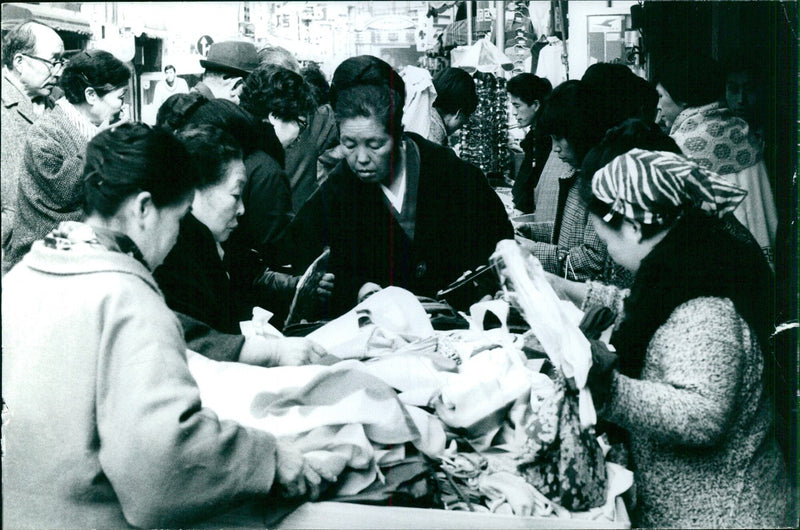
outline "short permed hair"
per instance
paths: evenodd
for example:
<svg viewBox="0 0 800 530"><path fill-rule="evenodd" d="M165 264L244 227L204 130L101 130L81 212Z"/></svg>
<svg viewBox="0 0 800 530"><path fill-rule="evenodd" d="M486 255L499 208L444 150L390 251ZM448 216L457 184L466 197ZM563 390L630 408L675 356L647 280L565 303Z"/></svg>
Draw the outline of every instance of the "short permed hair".
<svg viewBox="0 0 800 530"><path fill-rule="evenodd" d="M433 79L433 84L437 94L433 107L440 109L445 114L456 114L459 110L466 116L471 115L476 109L479 103L474 80L471 75L461 68L452 67L443 69Z"/></svg>
<svg viewBox="0 0 800 530"><path fill-rule="evenodd" d="M305 68L301 72L301 74L304 79L309 85L316 103L319 106L323 105L329 102L329 94L330 86L324 74L318 66L310 66Z"/></svg>
<svg viewBox="0 0 800 530"><path fill-rule="evenodd" d="M12 69L14 56L19 53L31 55L34 55L36 51L36 37L33 28L34 24L50 28L45 24L35 21L28 21L18 25L9 31L3 38L2 55L2 65Z"/></svg>
<svg viewBox="0 0 800 530"><path fill-rule="evenodd" d="M675 102L690 107L702 106L717 101L724 97L725 78L718 62L712 58L701 54L668 56L654 65L654 84L661 84Z"/></svg>
<svg viewBox="0 0 800 530"><path fill-rule="evenodd" d="M71 103L75 104L85 102L85 90L90 87L94 88L97 93L101 97L116 89L127 86L131 75L130 69L122 62L105 50L91 50L79 53L70 60L60 79L59 85L64 91L66 99Z"/></svg>
<svg viewBox="0 0 800 530"><path fill-rule="evenodd" d="M507 92L523 101L527 105L531 105L538 100L541 103L552 91L552 83L546 78L542 78L530 73L522 73L513 77L507 82L506 87Z"/></svg>
<svg viewBox="0 0 800 530"><path fill-rule="evenodd" d="M273 114L282 120L287 121L297 120L301 116L306 116L314 111L315 105L308 85L299 74L285 68L274 65L261 65L246 78L240 98L240 106L261 120Z"/></svg>
<svg viewBox="0 0 800 530"><path fill-rule="evenodd" d="M301 72L300 64L292 53L286 49L280 46L266 46L258 51L258 56L259 64L263 66L270 65L274 65L283 67L297 73Z"/></svg>
<svg viewBox="0 0 800 530"><path fill-rule="evenodd" d="M164 73L165 73L170 69L176 72L176 70L175 66L171 64L167 64L163 69Z"/></svg>
<svg viewBox="0 0 800 530"><path fill-rule="evenodd" d="M226 165L232 161L243 159L243 153L240 145L231 134L211 125L189 126L178 132L176 136L188 151L198 172L199 180L198 188L203 189L213 186L221 182L225 176Z"/></svg>

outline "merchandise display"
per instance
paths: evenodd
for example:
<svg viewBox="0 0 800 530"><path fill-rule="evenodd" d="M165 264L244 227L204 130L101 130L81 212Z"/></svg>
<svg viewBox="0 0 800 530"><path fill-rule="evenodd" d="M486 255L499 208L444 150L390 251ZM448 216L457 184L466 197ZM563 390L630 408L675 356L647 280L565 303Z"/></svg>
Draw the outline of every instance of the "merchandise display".
<svg viewBox="0 0 800 530"><path fill-rule="evenodd" d="M476 165L485 173L493 185L508 185L513 168L513 159L508 148L508 126L507 93L505 87L505 79L491 74L478 72L474 75L479 104L477 108L461 131L458 151L463 159Z"/></svg>

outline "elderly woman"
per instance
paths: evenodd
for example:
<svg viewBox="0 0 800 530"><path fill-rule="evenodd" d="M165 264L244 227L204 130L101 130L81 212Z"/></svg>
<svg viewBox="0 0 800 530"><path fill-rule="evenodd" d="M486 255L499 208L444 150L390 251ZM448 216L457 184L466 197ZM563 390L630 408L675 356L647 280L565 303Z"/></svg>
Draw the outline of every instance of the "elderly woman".
<svg viewBox="0 0 800 530"><path fill-rule="evenodd" d="M131 73L127 66L109 53L100 49L80 53L71 60L60 78L60 85L66 95L57 102L54 110L30 128L25 144L22 165L20 169L16 219L10 248L4 257L3 270L7 271L23 257L34 241L42 238L62 221L78 221L82 214L82 192L81 175L85 145L121 110Z"/></svg>
<svg viewBox="0 0 800 530"><path fill-rule="evenodd" d="M193 200L191 211L182 221L177 243L154 274L170 306L182 318L189 347L217 360L236 361L268 366L305 364L316 360L325 353L321 347L304 338L268 339L259 335L245 336L240 334L239 321L251 320L253 306L250 299L237 296L231 286L230 263L222 246L237 227L239 218L245 211L241 196L247 179L241 147L231 135L213 126L206 125L186 129L178 135L198 167L201 180Z"/></svg>
<svg viewBox="0 0 800 530"><path fill-rule="evenodd" d="M619 317L611 342L619 356L619 368L614 368L614 357L597 348L589 383L601 416L629 431L638 503L634 523L647 527L792 527L787 517L790 500L785 464L776 435L785 431L780 421L776 427L775 405L788 404L792 393L774 383L784 368L771 353L768 341L772 329L770 293L772 278L768 264L753 241L736 238L719 217L735 209L745 192L678 154L635 149L617 157L593 175L588 196L592 221L614 260L636 274L629 292L591 282L579 285L551 277L557 289L587 308L599 304L617 309Z"/></svg>
<svg viewBox="0 0 800 530"><path fill-rule="evenodd" d="M330 249L329 270L335 274L336 280L328 310L334 316L355 306L360 288L369 281L381 286L396 285L423 296L431 296L457 279L465 271L485 263L499 240L512 237L512 229L502 204L479 169L458 159L451 150L434 144L415 134L402 132L404 85L401 77L385 61L369 56L360 56L343 61L333 75L331 97L345 157L298 213L287 231L287 244L292 250L292 264L304 269L327 245Z"/></svg>
<svg viewBox="0 0 800 530"><path fill-rule="evenodd" d="M306 488L304 466L313 485L319 482L295 450L277 442L272 435L220 420L210 411L201 407L199 392L186 364L186 348L180 324L166 304L150 271L162 262L177 238L181 219L189 213L197 180L188 152L172 135L138 124L127 124L101 133L88 144L84 174L85 222L64 222L32 247L31 251L7 276L2 295L3 369L3 396L7 404L9 421L3 425L3 524L10 528L65 528L180 527L234 505L244 498L270 494L276 482L296 494Z"/></svg>

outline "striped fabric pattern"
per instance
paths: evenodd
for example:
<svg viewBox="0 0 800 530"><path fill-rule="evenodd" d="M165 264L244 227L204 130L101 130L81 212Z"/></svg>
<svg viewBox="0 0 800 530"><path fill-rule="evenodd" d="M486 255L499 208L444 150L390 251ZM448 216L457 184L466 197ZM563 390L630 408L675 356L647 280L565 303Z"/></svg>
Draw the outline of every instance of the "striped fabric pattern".
<svg viewBox="0 0 800 530"><path fill-rule="evenodd" d="M720 216L732 211L742 202L747 192L682 156L675 153L634 149L617 157L595 174L592 180L592 192L599 200L610 205L611 210L603 220L610 221L613 212L644 224L665 224L674 212L686 206L694 207Z"/></svg>

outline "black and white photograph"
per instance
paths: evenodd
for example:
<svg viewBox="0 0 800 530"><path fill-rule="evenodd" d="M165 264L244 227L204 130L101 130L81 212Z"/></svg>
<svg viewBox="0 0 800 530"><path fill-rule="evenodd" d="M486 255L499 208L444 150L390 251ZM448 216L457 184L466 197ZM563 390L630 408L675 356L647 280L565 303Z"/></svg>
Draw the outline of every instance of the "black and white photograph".
<svg viewBox="0 0 800 530"><path fill-rule="evenodd" d="M7 529L465 529L798 528L798 421L798 2L785 0L605 0L295 1L1 2L2 60L0 151L2 341L1 526Z"/></svg>

